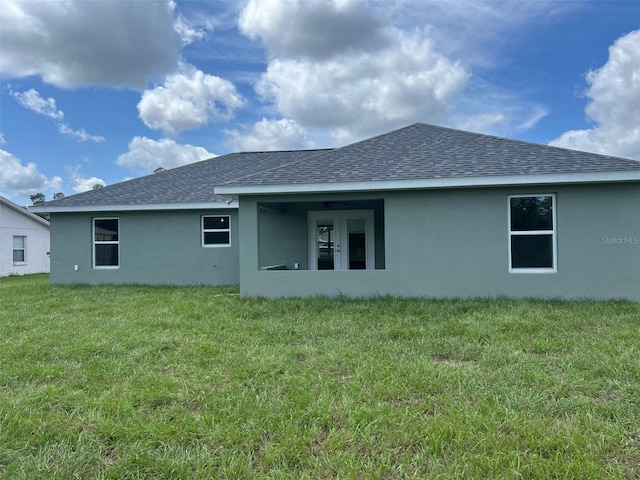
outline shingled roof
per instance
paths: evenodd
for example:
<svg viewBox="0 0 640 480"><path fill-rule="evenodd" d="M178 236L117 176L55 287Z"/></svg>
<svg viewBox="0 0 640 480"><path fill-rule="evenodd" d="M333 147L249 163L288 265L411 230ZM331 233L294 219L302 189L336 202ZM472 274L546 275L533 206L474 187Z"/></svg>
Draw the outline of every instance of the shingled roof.
<svg viewBox="0 0 640 480"><path fill-rule="evenodd" d="M294 161L323 152L325 150L301 150L293 151L234 153L194 163L70 196L30 208L31 211L46 212L56 211L93 210L125 209L162 208L196 208L204 206L219 206L224 207L229 198L214 194L213 186L218 183L224 183L234 179L246 177L258 170L262 171L288 164Z"/></svg>
<svg viewBox="0 0 640 480"><path fill-rule="evenodd" d="M353 190L380 188L402 188L403 182L410 188L426 182L434 186L483 184L481 179L492 179L492 184L511 184L517 176L528 181L538 176L542 179L554 176L559 180L586 174L585 179L600 177L605 178L602 174L629 173L620 177L640 180L640 161L578 151L418 123L337 149L321 152L313 156L299 159L294 163L263 171L258 171L247 177L234 179L216 188L216 192L226 194L257 192L274 192L281 186L283 191L298 191L295 186L307 186L306 191Z"/></svg>
<svg viewBox="0 0 640 480"><path fill-rule="evenodd" d="M640 181L640 161L571 150L430 125L418 123L397 130L336 149L241 153L233 153L49 202L31 209L39 212L155 209L225 207L230 196L249 193L280 193L381 190L395 189L609 181Z"/></svg>

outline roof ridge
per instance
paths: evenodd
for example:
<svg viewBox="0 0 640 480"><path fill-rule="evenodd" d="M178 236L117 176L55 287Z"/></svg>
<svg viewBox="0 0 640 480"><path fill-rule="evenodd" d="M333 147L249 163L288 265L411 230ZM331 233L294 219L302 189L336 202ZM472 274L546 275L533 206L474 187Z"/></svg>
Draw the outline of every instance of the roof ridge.
<svg viewBox="0 0 640 480"><path fill-rule="evenodd" d="M326 147L324 148L298 149L273 150L267 150L245 151L231 152L227 154L216 157L217 158L228 155L242 155L263 154L282 153L305 152L325 151L334 150L335 148Z"/></svg>
<svg viewBox="0 0 640 480"><path fill-rule="evenodd" d="M407 130L418 125L429 125L419 122L415 122L415 123L394 129L394 130L376 135L373 137L368 137L358 141L344 145L340 147L310 150L288 150L283 152L310 152L314 151L323 153L334 152L351 147L355 146L361 143L368 142L372 140L391 135L403 130ZM317 155L311 155L300 158L288 163L283 164L266 169L254 172L250 174L223 183L219 186L228 185L232 185L246 179L256 175L286 167L299 163L306 159L318 156L320 153ZM262 152L237 152L240 153L264 153Z"/></svg>
<svg viewBox="0 0 640 480"><path fill-rule="evenodd" d="M220 185L230 185L253 176L293 165L309 158L319 155L321 153L317 153L317 155L307 155L302 158L297 159L293 161L250 173L244 176L238 177L223 183ZM332 148L328 148L324 149L300 150L269 151L259 152L238 152L241 154L245 153L249 154L272 153L291 153L298 152L302 153L309 152L327 152L337 150ZM215 192L215 185L214 190Z"/></svg>

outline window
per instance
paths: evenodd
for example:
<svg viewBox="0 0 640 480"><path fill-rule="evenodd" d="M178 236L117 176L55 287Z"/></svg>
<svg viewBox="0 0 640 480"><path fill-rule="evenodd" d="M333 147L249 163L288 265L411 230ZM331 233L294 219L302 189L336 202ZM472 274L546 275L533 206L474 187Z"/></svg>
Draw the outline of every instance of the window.
<svg viewBox="0 0 640 480"><path fill-rule="evenodd" d="M556 220L554 211L555 205L555 194L528 196L521 195L509 197L509 271L521 273L556 272Z"/></svg>
<svg viewBox="0 0 640 480"><path fill-rule="evenodd" d="M26 236L13 236L13 264L21 264L26 263Z"/></svg>
<svg viewBox="0 0 640 480"><path fill-rule="evenodd" d="M230 216L226 215L220 215L216 216L202 216L202 247L213 247L230 246Z"/></svg>
<svg viewBox="0 0 640 480"><path fill-rule="evenodd" d="M119 219L115 218L98 218L94 220L93 227L94 249L94 268L117 268L119 265Z"/></svg>

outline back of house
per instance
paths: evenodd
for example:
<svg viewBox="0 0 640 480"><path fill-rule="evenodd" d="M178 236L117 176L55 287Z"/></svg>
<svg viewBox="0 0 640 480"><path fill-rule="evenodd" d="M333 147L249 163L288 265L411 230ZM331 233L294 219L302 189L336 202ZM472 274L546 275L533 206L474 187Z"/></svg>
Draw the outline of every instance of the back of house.
<svg viewBox="0 0 640 480"><path fill-rule="evenodd" d="M583 298L623 298L640 301L640 161L581 152L423 124L416 124L336 149L231 154L55 201L40 208L52 213L52 281L56 283L103 283L240 284L241 295L273 297L319 295L466 297L489 296Z"/></svg>

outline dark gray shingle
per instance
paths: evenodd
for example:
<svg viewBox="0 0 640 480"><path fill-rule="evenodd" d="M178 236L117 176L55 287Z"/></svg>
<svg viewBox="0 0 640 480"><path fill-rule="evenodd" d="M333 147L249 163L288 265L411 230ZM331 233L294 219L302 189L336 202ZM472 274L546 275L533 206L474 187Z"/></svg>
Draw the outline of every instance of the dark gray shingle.
<svg viewBox="0 0 640 480"><path fill-rule="evenodd" d="M45 207L75 207L141 205L172 205L223 202L227 198L214 194L214 186L292 185L307 184L413 180L476 177L640 171L639 161L553 147L419 123L336 149L238 153L221 156L46 203Z"/></svg>
<svg viewBox="0 0 640 480"><path fill-rule="evenodd" d="M263 171L289 164L293 161L320 153L324 150L304 150L298 151L235 153L217 157L115 184L48 202L43 206L48 207L80 207L103 206L144 205L164 205L192 203L207 203L222 202L228 199L214 194L214 185L245 177L257 171Z"/></svg>
<svg viewBox="0 0 640 480"><path fill-rule="evenodd" d="M264 171L258 171L249 177L230 181L226 185L275 185L409 180L448 178L547 174L561 174L620 171L640 171L640 161L631 160L548 146L424 124L416 124L337 149L321 152L313 156L299 159L295 164Z"/></svg>

